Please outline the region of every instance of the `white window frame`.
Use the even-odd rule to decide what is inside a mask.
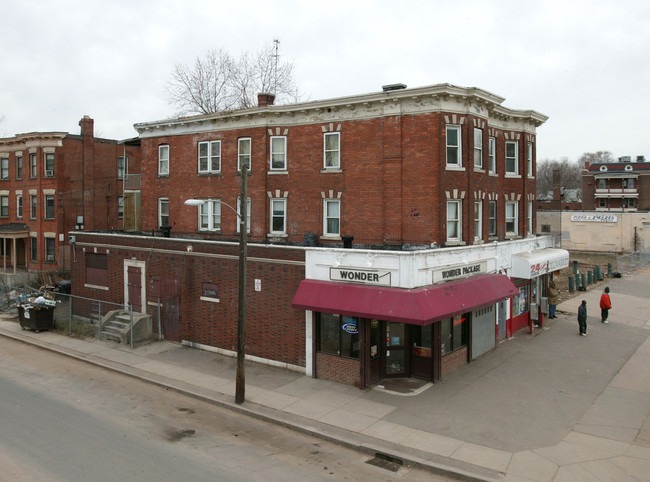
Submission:
[[[118,219],[123,219],[124,217],[124,197],[123,195],[119,195],[118,198]]]
[[[275,171],[287,171],[287,136],[270,136],[270,170]],[[281,164],[276,165],[275,156],[281,156]],[[277,144],[281,142],[282,150],[274,150],[277,146]]]
[[[490,173],[496,173],[496,137],[489,137],[488,145],[489,149],[489,164],[488,168]]]
[[[242,161],[247,161],[248,168],[248,172],[251,173],[252,163],[252,140],[249,136],[245,138],[238,138],[238,163],[237,168],[238,172],[241,172]],[[242,153],[242,144],[246,143],[248,144],[248,153]]]
[[[158,198],[158,227],[164,226],[168,226],[169,220],[169,198],[165,197],[161,198]],[[163,223],[163,205],[166,205],[167,211],[166,215],[167,219],[167,223]]]
[[[0,195],[0,217],[4,218],[9,217],[9,196],[7,195]]]
[[[30,178],[37,178],[37,154],[35,153],[30,153],[29,155],[30,169]]]
[[[447,200],[446,211],[446,224],[447,238],[446,238],[448,242],[460,242],[462,239],[462,200]],[[457,217],[453,219],[449,219],[449,209],[450,205],[455,205],[456,209]],[[456,225],[456,236],[450,236],[450,231],[449,227],[452,223]]]
[[[221,231],[221,203],[220,199],[203,199],[203,203],[198,208],[198,227],[199,231]]]
[[[474,128],[474,167],[478,169],[483,169],[483,156],[482,158],[483,150],[482,146],[483,140],[483,130],[479,128]]]
[[[505,146],[505,158],[506,174],[513,175],[519,175],[518,166],[518,141],[506,141]],[[508,147],[514,145],[514,157],[508,157]],[[514,171],[508,169],[508,160],[512,158],[512,162],[514,162]]]
[[[22,194],[18,194],[16,195],[17,207],[17,218],[19,218],[19,219],[23,217],[23,196]]]
[[[533,234],[533,202],[529,200],[528,205],[528,232],[529,234]]]
[[[247,231],[250,235],[251,229],[251,199],[249,196],[247,199],[247,211],[246,215]],[[239,221],[239,217],[241,214],[241,198],[242,197],[238,196],[237,201],[237,211],[238,219],[236,231],[238,234],[240,231],[240,227],[241,223]]]
[[[529,177],[533,177],[534,176],[533,167],[533,144],[532,142],[528,142],[527,163],[527,173]]]
[[[287,198],[270,198],[270,234],[279,234],[283,235],[286,234],[287,222]],[[281,230],[274,229],[274,219],[278,218],[280,217],[275,215],[274,207],[277,205],[282,206],[282,218],[283,226]]]
[[[461,126],[457,125],[446,125],[446,134],[445,138],[446,142],[446,165],[453,167],[462,167],[462,147]],[[457,134],[457,144],[449,144],[449,132],[454,130]],[[450,162],[450,149],[455,149],[456,155],[456,162]]]
[[[514,236],[518,235],[518,207],[519,203],[516,201],[506,201],[505,206],[505,216],[506,236]],[[509,208],[512,208],[513,213],[509,213]],[[509,224],[514,228],[509,230]]]
[[[496,200],[490,200],[488,204],[488,216],[489,220],[488,227],[488,234],[491,238],[497,236],[497,212],[498,206]]]
[[[221,140],[214,140],[210,141],[202,141],[197,144],[197,160],[198,162],[197,167],[199,174],[212,174],[221,172]],[[205,146],[206,148],[206,155],[201,155],[201,149]],[[203,159],[206,167],[202,167],[202,161]],[[216,154],[215,151],[219,151]]]
[[[23,179],[23,156],[21,155],[17,155],[16,158],[16,179],[20,180]]]
[[[48,220],[56,219],[55,218],[55,198],[54,194],[44,194],[44,205],[43,207],[44,211],[43,213],[44,215],[43,219]],[[48,200],[51,200],[51,216],[48,216]]]
[[[124,156],[118,156],[117,165],[117,175],[118,179],[123,179],[126,174],[127,162],[128,164],[128,158]]]
[[[167,144],[163,144],[158,146],[158,176],[168,176],[170,172],[170,146]]]
[[[323,237],[340,237],[341,225],[341,204],[340,199],[325,199],[323,205]],[[329,227],[329,220],[337,220],[338,229],[334,231],[330,231]],[[336,206],[337,212],[335,216],[330,214],[329,206]]]
[[[30,193],[30,219],[37,219],[37,214],[38,206],[37,195],[31,195]]]
[[[340,145],[340,132],[325,132],[323,138],[323,169],[340,169],[341,152]],[[329,138],[336,139],[336,148],[332,148],[328,149],[328,142],[327,142]],[[328,164],[328,155],[330,155],[330,161]]]
[[[9,179],[9,158],[7,157],[2,157],[4,158],[0,158],[0,178],[3,179]]]
[[[55,163],[55,154],[52,152],[47,152],[45,153],[44,154],[44,173],[45,177],[53,177],[54,175]],[[51,175],[47,173],[51,171]]]
[[[474,200],[474,240],[482,240],[482,200]]]

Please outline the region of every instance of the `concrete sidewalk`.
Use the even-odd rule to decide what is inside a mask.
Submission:
[[[599,290],[584,292],[558,306],[558,317],[531,335],[521,331],[478,360],[458,369],[441,382],[409,396],[381,390],[362,390],[332,382],[312,379],[291,371],[246,362],[246,404],[234,405],[235,359],[162,341],[132,349],[111,342],[78,339],[50,332],[22,331],[14,316],[0,315],[0,335],[45,348],[254,416],[301,430],[373,454],[380,452],[437,472],[479,480],[650,480],[650,298],[650,270],[641,270],[610,283],[613,306],[608,325],[600,323]],[[589,310],[589,336],[580,338],[575,314],[581,299],[587,299]]]

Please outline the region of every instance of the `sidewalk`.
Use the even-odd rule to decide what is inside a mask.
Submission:
[[[521,331],[488,354],[454,372],[441,382],[408,396],[383,390],[361,390],[333,382],[308,378],[299,373],[246,362],[246,402],[241,406],[234,403],[236,359],[167,342],[158,342],[132,349],[109,341],[82,340],[50,332],[22,331],[14,317],[0,313],[0,334],[154,383],[255,417],[279,423],[371,454],[382,453],[439,473],[459,476],[472,480],[650,480],[650,270],[641,270],[610,283],[613,306],[609,325],[601,324],[598,303],[600,290],[586,291],[558,306],[558,317],[532,335]],[[575,314],[582,298],[587,300],[589,311],[589,336],[580,338]]]

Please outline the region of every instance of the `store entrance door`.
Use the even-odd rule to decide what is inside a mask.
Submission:
[[[411,356],[412,376],[420,379],[432,380],[433,376],[433,360],[432,355],[433,325],[422,326],[414,325],[411,328]]]
[[[406,324],[387,321],[385,324],[385,345],[384,368],[385,377],[389,378],[394,377],[404,377],[408,372],[408,345]]]
[[[372,385],[379,382],[383,378],[382,373],[381,345],[382,335],[382,323],[378,320],[369,320],[369,333],[368,342],[369,356],[368,360],[369,376],[368,383]]]

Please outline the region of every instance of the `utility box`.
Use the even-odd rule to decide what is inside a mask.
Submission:
[[[549,312],[549,306],[548,299],[547,297],[543,297],[541,298],[540,307],[540,311],[545,314],[548,314]]]
[[[530,303],[530,317],[531,319],[536,321],[539,319],[538,304],[534,302]]]

